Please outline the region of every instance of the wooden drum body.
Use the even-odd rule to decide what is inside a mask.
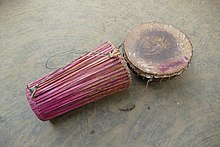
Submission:
[[[119,53],[117,48],[110,42],[106,42],[96,48],[90,52],[80,57],[71,63],[65,66],[60,68],[49,74],[27,85],[26,95],[32,109],[36,115],[40,120],[44,121],[48,120],[89,103],[100,99],[106,96],[125,89],[129,87],[131,83],[131,79],[130,74],[125,61],[121,54]]]

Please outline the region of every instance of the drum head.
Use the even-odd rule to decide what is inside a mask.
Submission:
[[[178,29],[170,25],[166,24],[151,22],[153,23],[146,23],[139,26],[135,28],[130,32],[125,40],[124,45],[124,54],[127,61],[131,68],[140,75],[149,78],[165,78],[170,77],[181,74],[188,65],[191,60],[192,54],[192,46],[190,41],[186,35]]]

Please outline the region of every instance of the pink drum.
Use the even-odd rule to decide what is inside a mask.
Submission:
[[[124,59],[118,49],[110,42],[106,42],[92,50],[92,51],[81,56],[77,59],[71,63],[54,71],[53,72],[34,81],[28,85],[26,91],[26,95],[32,109],[38,118],[43,121],[49,120],[60,115],[77,108],[87,104],[98,100],[106,96],[125,89],[131,85],[131,79],[129,71],[126,63]]]

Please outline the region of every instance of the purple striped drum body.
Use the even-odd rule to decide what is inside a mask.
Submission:
[[[125,61],[118,49],[110,42],[106,42],[92,50],[92,51],[81,56],[77,59],[71,63],[54,71],[51,73],[28,84],[26,91],[26,95],[32,109],[38,118],[43,121],[49,120],[60,115],[77,108],[87,104],[98,100],[106,96],[114,93],[128,88],[131,84],[131,79],[130,75],[129,70]]]

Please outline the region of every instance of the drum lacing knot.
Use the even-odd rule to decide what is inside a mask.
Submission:
[[[117,57],[122,54],[121,53],[119,50],[119,49],[115,49],[110,53],[109,54],[110,59],[112,57]]]
[[[28,88],[30,95],[31,93],[31,98],[34,98],[34,96],[36,92],[39,85],[37,84],[31,88],[27,85],[27,90]]]

